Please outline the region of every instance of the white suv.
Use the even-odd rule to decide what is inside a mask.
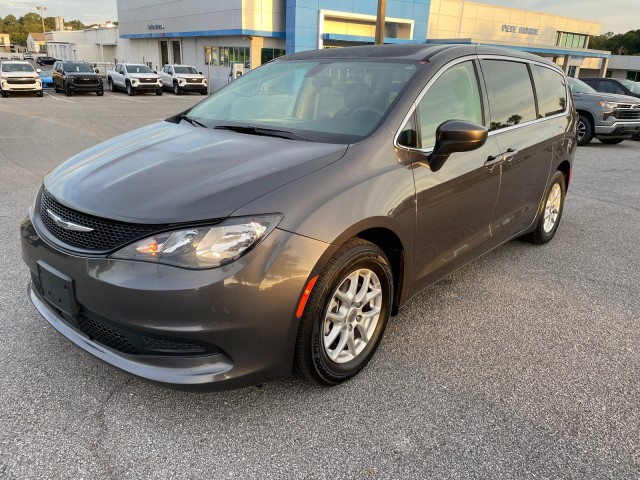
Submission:
[[[30,93],[36,93],[37,96],[42,97],[43,95],[42,82],[38,74],[42,70],[36,69],[27,61],[15,60],[17,61],[5,61],[0,64],[0,94],[3,98],[7,97],[9,93],[21,92]]]
[[[186,91],[198,91],[203,95],[207,95],[207,81],[203,75],[192,66],[186,65],[171,65],[167,64],[158,73],[161,77],[164,88],[171,88],[174,93],[178,95]]]

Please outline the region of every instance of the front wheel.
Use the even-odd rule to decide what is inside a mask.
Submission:
[[[625,140],[622,138],[599,138],[600,142],[604,144],[618,144]]]
[[[115,91],[115,88],[113,82],[111,78],[109,78],[108,81],[108,87],[111,93]]]
[[[155,93],[156,93],[157,96],[161,96],[163,93],[163,89],[161,88],[159,89],[157,89]]]
[[[102,96],[104,95],[104,91],[103,90],[99,90],[96,92],[97,96]]]
[[[299,369],[307,379],[324,386],[333,386],[344,382],[356,375],[371,359],[381,341],[390,314],[393,295],[393,281],[391,269],[385,255],[375,244],[359,239],[355,239],[342,246],[327,263],[318,277],[301,318],[296,347],[296,362]]]
[[[72,93],[70,89],[68,84],[67,83],[64,87],[64,91],[65,95],[69,97],[72,96]]]
[[[550,241],[554,237],[561,219],[564,203],[566,188],[565,178],[562,172],[556,171],[545,194],[545,199],[534,230],[522,237],[525,240],[537,244],[544,244]]]
[[[130,82],[127,82],[126,85],[126,92],[129,96],[133,96],[134,95],[134,91],[132,86]]]
[[[176,95],[180,95],[181,91],[178,84],[176,83],[174,83],[173,86],[173,93]]]
[[[42,90],[36,93],[37,98],[38,97],[43,97],[44,95]]]
[[[577,146],[583,146],[587,144],[592,140],[593,136],[593,127],[590,119],[584,115],[580,114],[579,116],[577,134]]]
[[[200,93],[202,95],[207,95],[207,90],[205,89],[203,90],[201,90]]]

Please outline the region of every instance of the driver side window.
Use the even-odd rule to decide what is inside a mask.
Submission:
[[[421,140],[421,148],[425,149],[435,146],[436,132],[439,125],[448,120],[466,120],[481,125],[483,124],[483,116],[481,98],[475,69],[473,61],[467,61],[451,67],[440,76],[428,90],[421,100],[418,106],[419,122],[420,126],[419,133]]]

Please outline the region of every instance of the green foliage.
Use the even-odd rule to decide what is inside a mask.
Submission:
[[[612,51],[611,52],[616,55],[640,55],[640,29],[638,30],[632,30],[622,34],[615,34],[612,32],[608,32],[602,35],[591,37],[589,41],[589,48],[592,49]]]
[[[3,18],[0,17],[0,33],[10,34],[12,44],[26,46],[26,42],[29,32],[39,33],[43,31],[42,21],[38,12],[30,12],[17,19],[13,14],[9,14]],[[55,29],[55,17],[44,17],[45,31],[51,31]],[[81,29],[86,28],[84,24],[78,20],[73,20],[69,22],[65,22],[65,26],[70,26],[76,29]]]

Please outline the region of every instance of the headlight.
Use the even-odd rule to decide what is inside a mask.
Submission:
[[[610,109],[614,109],[618,107],[618,103],[612,102],[608,102],[601,100],[599,103],[601,107],[607,108]]]
[[[74,83],[75,79],[73,77],[69,77],[68,79],[67,77],[67,82],[70,83]]]
[[[160,86],[162,83],[161,79],[159,78],[158,77],[157,82]]]
[[[279,213],[252,217],[231,218],[215,226],[197,226],[180,230],[160,233],[151,237],[146,238],[128,246],[111,255],[111,258],[137,260],[177,266],[185,268],[200,269],[219,267],[237,260],[257,244],[273,230],[282,217]]]
[[[132,84],[134,85],[138,84],[139,80],[137,79],[132,79]]]
[[[8,76],[6,75],[2,75],[1,74],[0,79],[5,80],[9,79],[8,78]]]
[[[179,78],[179,84],[183,85],[186,81],[186,80],[181,78],[180,80]]]

